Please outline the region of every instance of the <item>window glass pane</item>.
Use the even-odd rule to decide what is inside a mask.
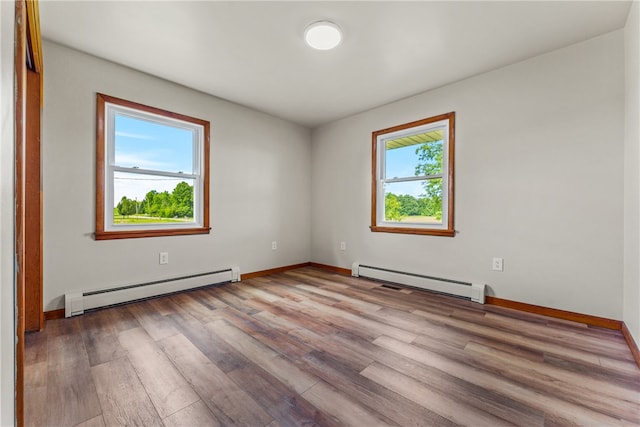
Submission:
[[[386,179],[389,179],[416,176],[431,175],[437,175],[442,174],[443,144],[443,130],[440,129],[432,131],[386,141],[385,154]]]
[[[409,223],[430,224],[442,224],[442,178],[436,178],[427,180],[395,183],[386,183],[384,187],[385,195],[384,215],[385,221]]]
[[[115,114],[115,165],[117,166],[193,174],[193,144],[194,138],[193,131],[138,118],[134,118],[121,114]]]
[[[114,224],[148,224],[193,222],[194,190],[195,179],[189,179],[130,173],[114,172]]]

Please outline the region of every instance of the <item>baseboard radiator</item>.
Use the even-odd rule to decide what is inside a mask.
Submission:
[[[94,309],[116,305],[157,296],[210,285],[228,282],[237,282],[241,280],[238,266],[216,271],[206,272],[172,278],[158,280],[131,285],[121,286],[106,289],[65,294],[65,317],[69,317],[82,314],[86,311]]]
[[[352,276],[357,277],[364,277],[407,286],[423,289],[466,299],[479,303],[484,304],[485,300],[485,284],[474,283],[451,279],[435,277],[426,275],[399,271],[385,268],[360,264],[356,262],[352,266]]]

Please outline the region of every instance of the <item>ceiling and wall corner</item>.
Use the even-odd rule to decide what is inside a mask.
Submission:
[[[44,38],[106,59],[309,127],[313,127],[576,43],[624,27],[630,1],[427,1],[397,2],[389,1],[321,2],[169,1],[163,2],[45,1],[40,4],[42,34]],[[311,50],[303,40],[304,28],[313,22],[326,19],[337,23],[345,33],[343,43],[331,52]]]

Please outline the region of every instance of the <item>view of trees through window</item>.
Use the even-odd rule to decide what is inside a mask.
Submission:
[[[164,222],[192,222],[194,214],[193,212],[194,190],[193,186],[182,180],[171,192],[165,190],[160,192],[155,190],[148,191],[143,200],[132,199],[123,195],[114,209],[114,223],[119,224],[153,223]]]
[[[387,145],[386,161],[387,177],[393,177],[397,173],[400,177],[409,175],[409,173],[401,173],[408,167],[413,168],[413,176],[426,178],[405,182],[393,182],[385,184],[385,220],[420,223],[442,223],[442,184],[443,140],[438,140],[398,147],[396,141],[390,141]],[[442,134],[440,130],[440,138]]]
[[[454,198],[453,192],[455,117],[455,111],[372,132],[372,189],[371,232],[382,232],[455,237],[453,204]]]
[[[210,125],[208,121],[98,93],[96,107],[97,136],[96,141],[96,217],[94,238],[98,240],[121,239],[203,234],[209,234],[209,189]]]

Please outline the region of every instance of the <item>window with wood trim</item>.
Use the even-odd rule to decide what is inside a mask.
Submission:
[[[209,142],[210,124],[206,121],[98,93],[97,98],[97,168],[96,191],[96,240],[195,234],[209,234]]]
[[[377,131],[372,133],[372,199],[371,230],[377,232],[454,236],[454,148],[455,112],[441,115]]]

